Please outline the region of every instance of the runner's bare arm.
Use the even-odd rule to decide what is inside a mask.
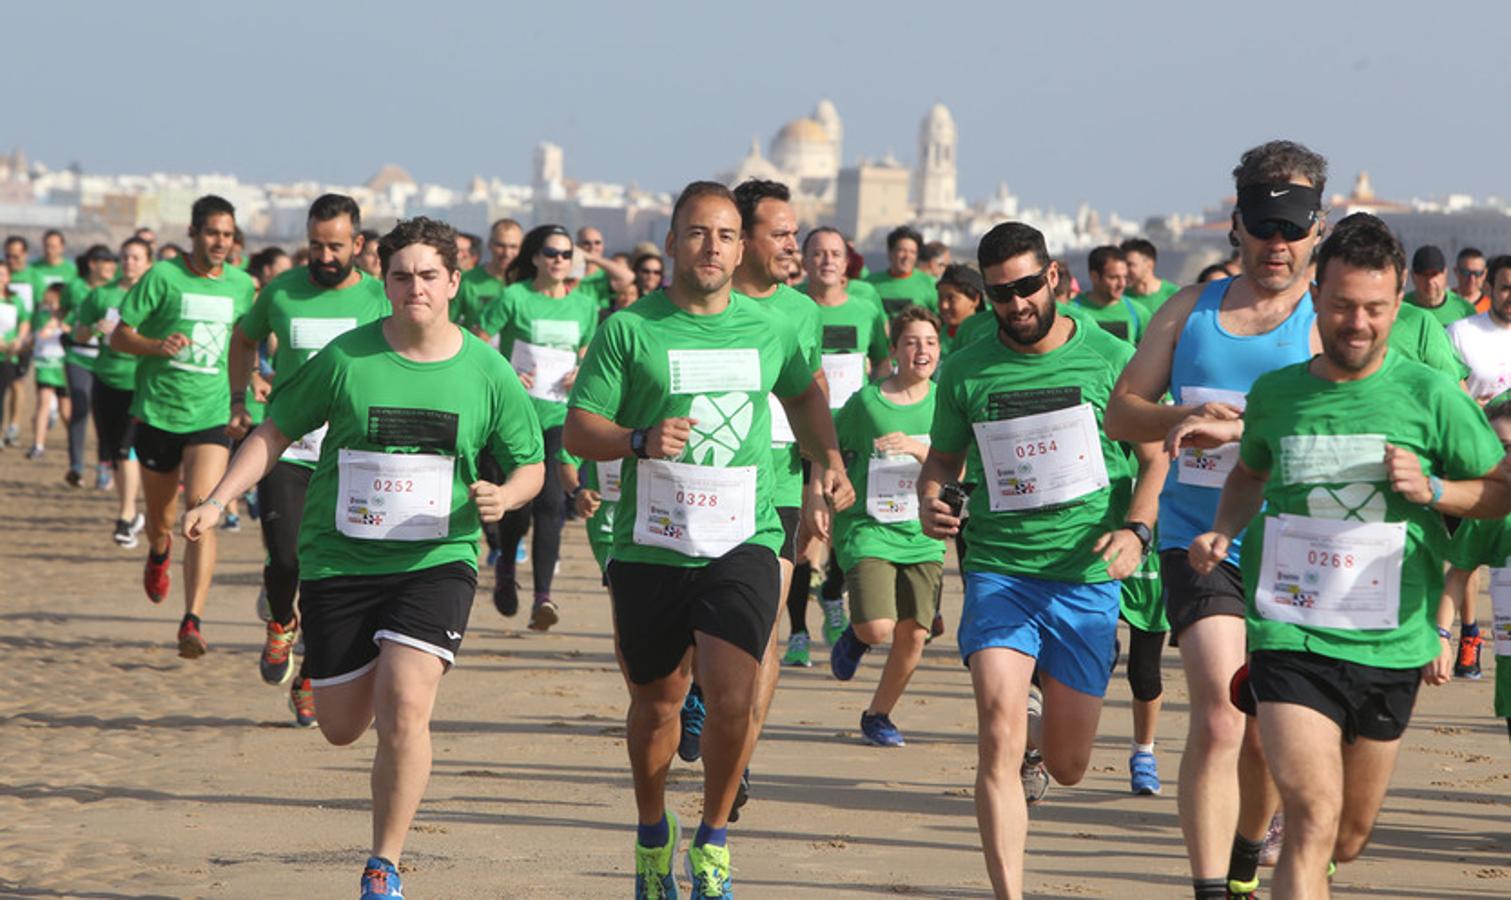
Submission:
[[[1385,460],[1392,490],[1411,502],[1428,506],[1442,514],[1464,518],[1499,519],[1511,512],[1511,488],[1503,478],[1501,463],[1478,478],[1456,481],[1440,480],[1441,496],[1434,496],[1434,491],[1418,457],[1406,449],[1387,444]]]
[[[182,533],[187,540],[196,541],[205,533],[216,526],[226,506],[236,498],[241,497],[262,479],[273,467],[292,441],[278,429],[272,420],[268,419],[248,436],[230,462],[224,476],[203,502],[186,513],[183,523]]]
[[[606,274],[608,278],[622,282],[633,280],[635,276],[633,269],[628,265],[613,258],[584,252],[585,261],[598,265]]]
[[[135,328],[120,322],[110,335],[109,348],[117,352],[143,356],[173,356],[190,344],[188,338],[180,333],[174,333],[162,339],[153,339],[142,336]]]
[[[819,490],[833,511],[839,511],[849,507],[855,500],[854,490],[848,478],[839,449],[832,415],[823,389],[817,381],[812,381],[803,392],[793,397],[779,397],[787,414],[802,453],[818,467],[810,482]]]
[[[1263,490],[1269,476],[1269,472],[1257,473],[1239,460],[1229,474],[1222,491],[1212,530],[1196,537],[1190,545],[1188,560],[1193,569],[1202,574],[1208,574],[1226,558],[1233,537],[1242,531],[1259,511],[1263,503]]]
[[[1139,474],[1125,521],[1142,523],[1152,529],[1157,518],[1159,494],[1170,464],[1157,443],[1134,444],[1134,452],[1139,464]],[[1108,567],[1109,578],[1120,580],[1132,574],[1143,561],[1143,548],[1137,534],[1127,528],[1117,528],[1101,535],[1092,550],[1101,554]]]
[[[923,532],[930,537],[940,539],[952,537],[959,531],[962,519],[952,514],[949,506],[938,498],[944,483],[959,480],[965,460],[965,453],[947,453],[931,447],[921,469],[917,487],[919,498],[920,522]]]
[[[1177,293],[1156,312],[1132,359],[1127,364],[1114,387],[1104,418],[1104,428],[1108,436],[1117,440],[1140,443],[1162,440],[1194,407],[1164,406],[1159,401],[1169,389],[1174,352],[1180,335],[1201,291],[1201,286],[1190,286]]]
[[[568,411],[563,433],[563,445],[567,452],[584,459],[606,461],[634,456],[631,444],[633,430],[620,425],[605,417],[573,406]],[[648,430],[645,447],[648,458],[673,459],[680,455],[697,420],[685,417],[664,419]]]
[[[1440,636],[1440,655],[1422,668],[1423,680],[1430,685],[1441,685],[1451,680],[1453,664],[1453,644],[1450,638],[1441,638],[1442,633],[1451,629],[1456,611],[1461,606],[1473,573],[1450,564],[1446,570],[1443,593],[1433,619]]]
[[[545,462],[536,462],[520,466],[511,471],[502,485],[482,480],[469,484],[469,498],[477,508],[482,522],[491,523],[499,521],[506,512],[522,507],[538,495],[544,483]]]
[[[251,416],[247,409],[245,400],[257,355],[257,345],[237,324],[233,329],[229,348],[227,368],[231,397],[231,417],[227,429],[233,438],[241,438],[253,425]]]

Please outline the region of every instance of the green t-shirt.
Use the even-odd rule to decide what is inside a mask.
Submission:
[[[9,289],[9,293],[28,322],[34,313],[36,305],[41,300],[41,290],[34,282],[34,272],[32,268],[28,267],[12,274]]]
[[[142,356],[138,363],[132,415],[152,427],[175,433],[187,433],[222,426],[229,422],[229,384],[226,368],[230,331],[253,304],[254,284],[245,271],[224,265],[221,277],[199,276],[190,271],[184,256],[156,263],[128,292],[121,305],[121,322],[137,330],[143,337],[156,340],[181,332],[190,342],[176,357]]]
[[[1407,357],[1441,371],[1457,382],[1469,377],[1470,371],[1457,354],[1445,330],[1428,311],[1408,303],[1402,303],[1389,336],[1389,346]]]
[[[531,284],[520,282],[506,288],[496,302],[489,304],[482,313],[480,326],[485,335],[498,335],[500,352],[512,362],[516,359],[515,344],[523,343],[576,354],[587,347],[598,327],[598,307],[592,298],[575,290],[560,298],[549,297],[535,290]],[[566,402],[530,396],[542,428],[562,427],[566,417]]]
[[[997,340],[981,340],[956,351],[941,367],[935,415],[931,431],[932,447],[948,454],[966,453],[967,473],[974,472],[977,486],[971,498],[963,569],[1017,575],[1073,583],[1107,582],[1106,563],[1091,548],[1101,534],[1119,526],[1126,512],[1132,476],[1126,451],[1102,432],[1101,423],[1112,388],[1134,348],[1081,320],[1074,319],[1075,329],[1067,343],[1044,355],[1014,352]],[[991,479],[982,477],[981,449],[972,428],[974,423],[1002,421],[1074,407],[1090,403],[1109,485],[1064,502],[1021,511],[991,511]],[[1034,473],[1027,462],[1013,475],[1013,481]]]
[[[1137,346],[1152,320],[1152,311],[1126,296],[1103,306],[1098,306],[1090,298],[1089,294],[1084,293],[1072,299],[1071,305],[1085,313],[1087,317],[1114,336]]]
[[[614,521],[619,487],[619,471],[623,461],[585,461],[568,453],[564,449],[558,452],[558,461],[576,467],[582,488],[597,492],[600,496],[600,503],[597,509],[584,523],[591,550],[601,570],[605,569],[612,549]]]
[[[467,487],[479,479],[478,458],[486,450],[507,472],[544,459],[540,429],[516,375],[491,347],[463,330],[461,349],[449,359],[436,362],[411,361],[390,348],[379,319],[342,334],[274,388],[267,416],[284,435],[303,435],[328,422],[329,426],[307,493],[298,547],[301,575],[305,579],[412,572],[455,562],[476,566],[481,523]],[[417,512],[406,504],[424,504],[427,494],[446,511]],[[374,536],[375,528],[414,529],[402,538]]]
[[[878,384],[869,384],[853,395],[835,417],[838,440],[856,496],[856,503],[835,516],[833,542],[841,569],[847,571],[862,558],[878,558],[902,565],[943,559],[944,543],[923,535],[914,504],[911,516],[901,521],[881,521],[892,517],[889,511],[909,502],[907,496],[915,497],[918,465],[912,457],[890,459],[875,449],[875,439],[895,431],[926,441],[934,416],[937,387],[930,382],[925,399],[909,405],[899,405],[883,395]],[[869,482],[873,460],[877,461],[879,476],[885,482],[874,486]]]
[[[576,291],[592,299],[600,311],[612,308],[614,293],[611,282],[606,271],[600,268],[579,281],[575,288]]]
[[[821,330],[821,347],[823,355],[864,353],[874,366],[887,360],[890,353],[887,331],[888,318],[880,303],[863,294],[850,292],[843,303],[836,306],[825,306],[808,299],[809,304],[817,309]]]
[[[1268,477],[1264,490],[1265,509],[1249,526],[1241,559],[1248,604],[1248,638],[1250,650],[1304,651],[1382,668],[1403,669],[1418,667],[1437,657],[1439,648],[1432,617],[1442,590],[1442,564],[1449,544],[1441,513],[1410,502],[1392,490],[1384,462],[1385,442],[1417,454],[1430,473],[1451,481],[1481,477],[1502,459],[1502,447],[1477,404],[1448,377],[1400,354],[1387,352],[1380,370],[1359,381],[1333,382],[1311,374],[1308,363],[1293,364],[1261,376],[1248,393],[1240,452],[1245,466]],[[1264,530],[1280,514],[1359,523],[1406,523],[1396,627],[1344,628],[1295,624],[1259,615],[1255,595],[1265,548]],[[1276,576],[1276,592],[1295,592],[1297,608],[1306,608],[1305,585],[1327,576],[1288,559]],[[1317,600],[1318,610],[1331,598]]]
[[[100,347],[99,354],[94,361],[93,370],[95,377],[108,386],[117,390],[128,391],[134,390],[136,370],[141,357],[112,350],[104,337],[105,331],[96,327],[96,333]],[[121,306],[127,292],[117,281],[96,288],[87,293],[71,313],[76,323],[92,325],[103,322],[112,324],[119,321]]]
[[[41,258],[34,260],[25,270],[36,289],[35,302],[41,303],[41,294],[45,288],[55,283],[63,283],[65,287],[62,300],[65,304],[69,302],[69,292],[66,286],[71,282],[79,280],[78,266],[65,260],[56,265],[49,265]]]
[[[764,298],[749,298],[754,302],[767,308],[775,315],[789,322],[795,334],[800,352],[809,366],[810,372],[817,372],[821,367],[821,344],[823,333],[819,308],[810,298],[788,285],[778,285],[773,294]],[[775,479],[773,485],[773,503],[778,509],[801,507],[803,490],[802,460],[800,450],[795,442],[773,439],[771,458]],[[780,404],[772,400],[771,408],[775,416]]]
[[[65,280],[60,304],[60,319],[71,332],[72,325],[78,321],[76,313],[83,301],[94,288],[85,280],[75,276]],[[90,342],[80,345],[69,340],[64,342],[66,361],[93,372],[99,352],[99,340],[93,337]]]
[[[789,322],[746,296],[732,292],[726,309],[715,315],[695,315],[682,311],[659,289],[607,319],[587,352],[568,404],[630,428],[649,428],[667,417],[689,416],[698,421],[678,463],[719,468],[755,467],[755,497],[735,496],[745,509],[753,507],[754,531],[742,541],[778,552],[785,536],[774,503],[775,474],[770,466],[771,426],[768,394],[795,398],[812,383],[811,370]],[[651,535],[637,544],[635,533],[640,459],[626,458],[621,469],[621,514],[616,517],[613,557],[620,560],[681,567],[706,566],[710,558],[655,544]],[[668,543],[682,523],[673,512],[659,513],[658,501],[647,498],[647,533],[659,526]],[[688,496],[700,493],[690,486]]]
[[[19,336],[21,324],[24,322],[29,324],[33,314],[31,307],[20,294],[7,293],[0,297],[0,340],[8,344],[15,341]],[[17,353],[8,353],[1,357],[6,362],[16,362],[18,358]]]
[[[1427,312],[1444,328],[1460,319],[1475,315],[1477,311],[1474,306],[1451,289],[1449,289],[1442,304],[1432,308],[1419,302],[1417,293],[1413,291],[1406,293],[1404,300]]]
[[[1141,306],[1151,315],[1156,311],[1171,297],[1180,290],[1180,285],[1161,278],[1159,287],[1153,292],[1148,294],[1139,294],[1130,289],[1125,292],[1125,296]]]
[[[482,311],[493,303],[504,291],[507,285],[500,279],[495,277],[481,264],[461,275],[458,293],[453,300],[449,311],[451,320],[469,330],[480,328]]]
[[[878,294],[888,319],[894,316],[909,304],[917,304],[937,313],[938,304],[936,281],[928,273],[915,269],[905,278],[894,277],[886,270],[869,275],[866,279]]]

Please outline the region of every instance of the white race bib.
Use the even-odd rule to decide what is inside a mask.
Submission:
[[[335,512],[337,529],[342,534],[355,539],[419,541],[445,539],[449,533],[451,497],[455,462],[453,457],[428,454],[387,454],[341,448],[338,457],[338,494]]]
[[[787,416],[785,408],[779,399],[773,394],[768,394],[768,401],[770,413],[772,442],[774,448],[785,447],[796,442],[795,433]]]
[[[569,392],[563,381],[578,365],[578,357],[575,351],[557,349],[521,341],[515,341],[511,355],[511,364],[518,373],[532,373],[534,383],[526,390],[530,396],[553,402],[565,403]]]
[[[329,318],[295,317],[290,320],[290,342],[293,349],[305,352],[310,356],[322,349],[332,340],[357,326],[357,318]]]
[[[892,523],[914,520],[918,518],[917,490],[916,485],[922,464],[911,456],[871,458],[868,463],[866,499],[866,512],[874,520],[884,523]]]
[[[1266,619],[1306,626],[1363,630],[1389,630],[1399,626],[1400,588],[1406,533],[1406,523],[1366,523],[1281,514],[1266,520],[1260,575],[1255,591],[1256,610]]]
[[[864,354],[850,353],[848,354],[823,354],[822,359],[822,367],[828,382],[830,408],[836,410],[842,407],[848,399],[864,385],[865,378],[864,363]]]
[[[281,456],[281,459],[301,461],[312,463],[318,462],[323,441],[328,429],[328,424],[323,424],[318,428],[304,435],[289,445]]]
[[[14,303],[0,303],[0,333],[9,333],[17,328],[19,323],[19,309]]]
[[[1501,657],[1511,657],[1511,566],[1490,569],[1491,577],[1490,592],[1492,597],[1494,649],[1495,655]]]
[[[611,461],[600,461],[596,462],[600,498],[605,502],[617,503],[621,497],[621,480],[622,459],[616,459]]]
[[[35,298],[32,284],[12,281],[9,288],[12,294],[17,297],[20,302],[20,308],[29,312],[35,308]]]
[[[1178,483],[1202,487],[1221,489],[1239,458],[1239,443],[1231,442],[1212,449],[1183,448],[1176,463]],[[1246,395],[1241,392],[1194,386],[1183,386],[1180,391],[1182,403],[1198,405],[1210,402],[1224,403],[1242,410],[1246,407]]]
[[[757,467],[722,468],[648,459],[637,463],[636,506],[633,539],[636,544],[667,549],[698,558],[718,557],[741,544],[755,533]]]
[[[1108,486],[1109,482],[1093,407],[1087,402],[1073,407],[1000,421],[972,424],[985,475],[991,511],[1025,511],[1075,500]]]
[[[668,350],[670,394],[700,394],[757,391],[761,389],[761,368],[759,350],[752,349],[689,350]]]
[[[38,341],[35,348],[35,355],[37,359],[46,361],[61,359],[66,355],[61,339],[61,334],[56,333]],[[76,345],[74,350],[82,356],[97,356],[99,348]],[[94,351],[86,354],[86,350]]]

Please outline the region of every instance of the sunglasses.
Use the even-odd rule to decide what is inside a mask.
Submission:
[[[1461,267],[1457,270],[1461,275],[1467,278],[1484,278],[1487,274],[1487,269],[1470,269]]]
[[[1046,284],[1049,265],[1047,265],[1037,273],[1008,282],[994,285],[986,285],[986,292],[992,301],[1006,303],[1018,298],[1026,298],[1032,296],[1042,290]]]
[[[574,252],[572,249],[560,249],[552,247],[543,247],[540,251],[541,255],[549,260],[558,258],[559,257],[569,261],[573,258]]]
[[[639,273],[637,274],[651,276],[659,276],[663,274],[663,270],[658,268],[656,269],[644,268],[636,271]]]
[[[1274,238],[1277,234],[1281,235],[1286,242],[1296,242],[1305,238],[1310,232],[1310,227],[1303,227],[1291,222],[1277,219],[1269,219],[1258,223],[1244,222],[1245,228],[1250,235],[1260,240],[1266,241]]]

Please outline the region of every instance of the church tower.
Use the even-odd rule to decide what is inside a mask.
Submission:
[[[952,218],[957,209],[956,127],[949,111],[943,104],[936,103],[924,118],[919,129],[917,162],[915,171],[917,204],[919,217],[926,221]]]

